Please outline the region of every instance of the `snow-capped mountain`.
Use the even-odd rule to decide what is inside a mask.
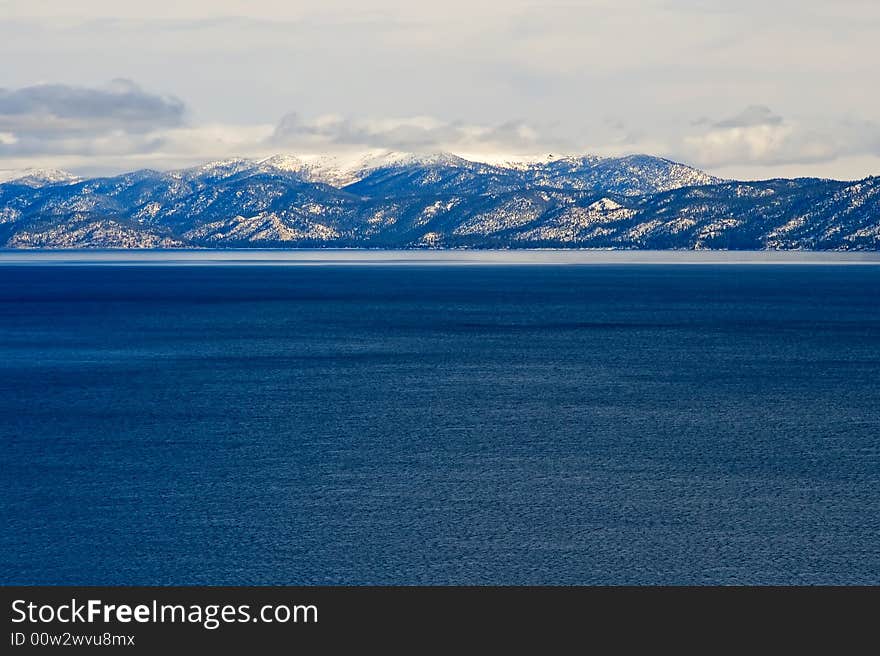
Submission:
[[[533,172],[537,182],[553,186],[563,186],[578,189],[589,189],[594,188],[614,190],[625,195],[640,195],[691,186],[715,184],[722,180],[686,165],[665,159],[643,155],[634,155],[617,158],[602,158],[593,156],[556,158],[540,164],[527,167]]]
[[[851,182],[808,179],[749,182],[723,181],[683,164],[644,155],[616,158],[584,157],[484,163],[448,154],[428,155],[375,151],[356,156],[280,155],[258,160],[232,159],[169,172],[142,170],[117,176],[79,180],[69,174],[46,174],[0,184],[0,246],[11,248],[46,247],[369,247],[402,248],[426,247],[515,248],[542,247],[774,249],[880,249],[880,177]]]
[[[17,171],[7,175],[4,181],[35,188],[48,185],[63,184],[69,184],[80,181],[82,178],[66,171],[55,169],[26,169],[22,171]]]

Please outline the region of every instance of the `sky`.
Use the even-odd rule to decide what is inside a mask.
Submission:
[[[168,169],[230,157],[357,152],[370,149],[428,152],[448,151],[477,158],[501,160],[540,155],[649,153],[688,163],[723,177],[747,179],[810,176],[856,179],[880,173],[880,38],[880,4],[875,0],[601,0],[591,1],[479,0],[431,2],[412,0],[153,0],[147,3],[100,0],[0,0],[0,173],[32,167],[60,168],[83,174],[105,174],[146,167]]]

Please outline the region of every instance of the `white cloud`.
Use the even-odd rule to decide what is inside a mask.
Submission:
[[[880,125],[869,120],[822,117],[785,117],[767,105],[753,104],[721,118],[641,123],[633,117],[607,116],[575,126],[562,122],[448,120],[428,114],[394,117],[323,114],[309,117],[290,111],[276,123],[215,121],[194,118],[182,100],[166,94],[148,91],[130,80],[119,79],[97,86],[46,84],[0,90],[0,170],[34,167],[67,168],[80,173],[112,173],[144,167],[168,169],[229,157],[261,157],[279,153],[306,154],[338,154],[377,149],[419,152],[449,151],[471,157],[495,160],[548,154],[579,154],[622,155],[642,152],[669,157],[725,176],[764,177],[776,170],[779,175],[834,175],[834,163],[840,162],[838,177],[859,177],[878,170],[874,163],[880,161]],[[860,175],[858,165],[868,166]]]
[[[880,4],[873,0],[744,0],[734,3],[717,0],[484,0],[447,0],[439,4],[404,0],[155,0],[149,4],[111,0],[0,0],[0,58],[16,65],[4,68],[4,85],[24,89],[43,81],[97,90],[103,80],[122,76],[186,100],[189,126],[145,123],[138,133],[130,123],[111,129],[112,118],[98,131],[105,142],[117,128],[134,149],[149,157],[169,151],[166,133],[213,124],[244,135],[244,127],[271,124],[294,108],[301,124],[277,142],[343,145],[347,142],[426,148],[630,152],[637,149],[699,160],[703,166],[800,166],[808,176],[816,165],[870,150],[871,122],[880,124],[880,85],[873,83],[879,52]],[[76,136],[76,119],[55,116],[55,124],[43,119],[40,129],[64,132],[53,148],[69,153],[82,149],[93,130]],[[33,144],[22,124],[0,127],[18,143],[0,143],[8,159],[13,144],[22,158]],[[846,125],[848,116],[863,117],[865,133]],[[717,117],[698,126],[685,125],[695,116]],[[735,114],[757,100],[766,105]],[[341,111],[346,118],[323,119]],[[95,116],[84,127],[101,124]]]
[[[540,134],[538,129],[521,121],[510,121],[496,125],[482,125],[457,121],[448,122],[429,116],[394,118],[351,118],[338,115],[324,115],[311,120],[302,118],[294,112],[283,117],[268,142],[273,146],[303,151],[337,150],[341,148],[375,148],[419,152],[453,151],[458,152],[494,152],[500,150],[508,152],[534,152],[550,147],[550,136]]]
[[[682,135],[679,142],[671,145],[670,150],[677,155],[697,165],[713,169],[735,165],[755,164],[761,166],[804,165],[806,171],[810,164],[831,162],[841,158],[866,155],[880,156],[880,126],[868,121],[859,120],[800,119],[786,120],[765,106],[753,105],[732,117],[718,121],[706,128],[704,122],[696,126],[698,133]]]

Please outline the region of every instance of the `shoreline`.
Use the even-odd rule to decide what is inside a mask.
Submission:
[[[534,249],[510,250],[405,250],[337,249],[105,249],[9,249],[0,251],[0,266],[19,265],[184,265],[199,266],[222,265],[275,265],[279,266],[378,265],[412,266],[425,265],[469,265],[473,266],[642,264],[653,265],[880,265],[880,252],[862,251],[737,251]]]

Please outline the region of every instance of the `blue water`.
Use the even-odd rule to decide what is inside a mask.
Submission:
[[[595,266],[166,266],[0,266],[0,582],[85,584],[578,583],[880,583],[880,266],[653,265],[623,264]]]

